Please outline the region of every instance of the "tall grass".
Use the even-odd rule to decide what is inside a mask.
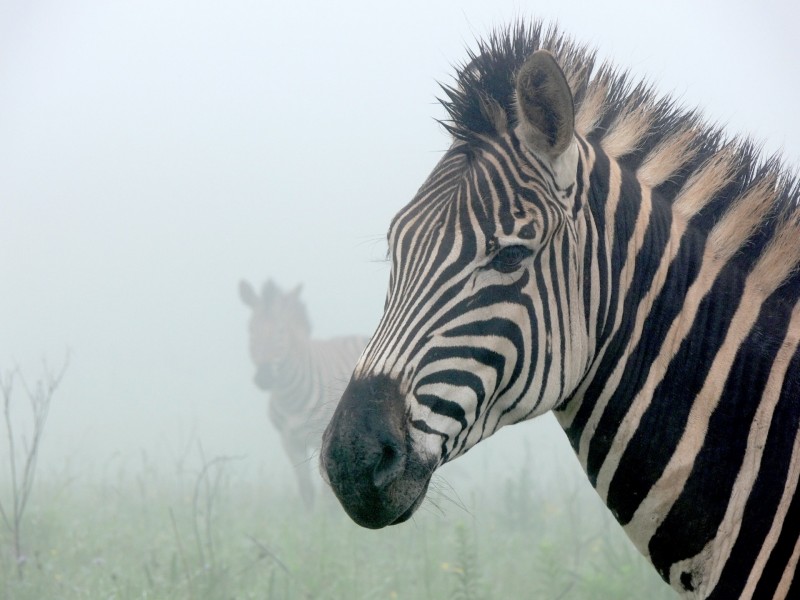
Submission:
[[[375,532],[355,527],[330,495],[324,495],[313,512],[304,511],[292,485],[244,477],[237,461],[205,460],[193,470],[166,474],[143,458],[141,468],[93,482],[65,476],[40,482],[29,509],[27,528],[32,552],[24,579],[12,576],[16,567],[10,542],[0,537],[0,596],[11,600],[88,599],[377,599],[602,598],[671,598],[675,597],[634,550],[617,526],[585,489],[567,484],[535,482],[526,470],[494,487],[495,493],[474,489],[461,501],[441,481],[432,503],[409,523]]]

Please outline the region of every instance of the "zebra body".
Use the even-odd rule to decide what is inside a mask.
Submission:
[[[309,506],[313,503],[314,491],[308,463],[309,451],[319,448],[321,435],[328,423],[357,359],[367,343],[367,338],[356,336],[339,337],[323,340],[311,338],[311,330],[305,307],[300,298],[300,286],[285,294],[272,280],[265,283],[259,296],[248,282],[240,282],[240,298],[252,311],[249,326],[249,343],[250,355],[256,368],[255,383],[261,389],[270,393],[268,415],[281,436],[282,443],[295,471],[300,492],[305,503]]]
[[[407,520],[421,503],[434,470],[506,425],[554,410],[592,484],[632,540],[668,583],[687,598],[800,597],[800,581],[794,579],[800,548],[799,441],[800,399],[800,221],[798,185],[775,158],[762,160],[751,143],[729,138],[700,119],[606,65],[596,65],[593,52],[536,23],[497,33],[471,54],[444,102],[454,142],[413,200],[395,216],[387,236],[392,269],[384,314],[325,433],[321,458],[324,472],[348,514],[365,527],[379,527]]]

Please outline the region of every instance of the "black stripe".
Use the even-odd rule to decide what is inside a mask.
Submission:
[[[614,436],[631,403],[631,399],[638,393],[645,382],[650,367],[660,351],[672,323],[682,308],[682,304],[686,291],[699,273],[700,263],[692,258],[702,254],[702,240],[690,232],[683,237],[675,259],[667,273],[665,287],[656,299],[644,323],[639,343],[632,349],[630,358],[616,391],[609,400],[598,425],[597,433],[591,441],[590,453],[593,467],[587,470],[590,480],[596,481],[597,471],[607,455]],[[595,376],[586,393],[587,398],[597,398],[603,390],[607,381],[617,364],[618,357],[623,354],[628,340],[633,332],[634,319],[623,319],[617,332],[609,343],[609,348],[602,360]],[[580,410],[568,432],[576,448],[594,406],[587,402]]]
[[[611,263],[607,265],[605,259],[606,253],[603,248],[597,248],[598,268],[600,272],[601,292],[597,326],[597,343],[599,348],[613,328],[614,314],[608,309],[617,305],[620,289],[619,272],[624,261],[624,254],[640,209],[639,186],[631,176],[623,173],[623,180],[629,180],[622,188],[629,188],[636,194],[629,203],[627,198],[622,196],[622,189],[615,216],[615,228]],[[624,340],[630,336],[633,323],[629,320],[623,320],[604,357],[589,388],[584,395],[585,400],[581,405],[566,432],[574,450],[578,452],[581,435],[592,413],[594,405],[624,348]],[[606,155],[597,147],[597,159],[591,174],[590,201],[598,227],[604,227],[605,203],[609,194],[610,164]],[[625,211],[634,213],[632,217],[622,218]],[[621,224],[630,224],[630,230],[620,229]],[[614,270],[609,270],[610,265],[614,265]],[[561,408],[566,408],[566,402]]]
[[[447,449],[446,447],[449,439],[448,435],[431,427],[423,420],[415,419],[411,421],[411,426],[420,431],[426,434],[439,435],[442,439],[440,451],[442,460],[446,463],[447,457]]]
[[[753,600],[773,598],[800,535],[800,495],[796,490],[791,502],[776,545],[768,560],[761,578],[753,595]]]
[[[536,257],[533,270],[536,282],[536,289],[540,295],[541,317],[541,327],[545,332],[549,333],[553,331],[552,322],[552,317],[549,307],[548,296],[553,292],[547,286],[543,276],[543,270],[541,267],[541,254]],[[552,350],[548,351],[544,351],[544,363],[542,369],[542,383],[548,380],[550,371],[552,366]],[[543,385],[539,391],[539,395],[533,406],[537,406],[541,402],[546,385]],[[536,344],[536,340],[532,340],[532,344]],[[532,353],[537,351],[533,348]]]
[[[636,395],[646,379],[647,370],[662,347],[649,333],[646,325],[636,348],[631,353],[632,357],[626,365],[619,386],[610,399],[598,425],[597,432],[608,432],[609,435],[596,435],[590,442],[586,469],[591,481],[595,486],[597,473],[605,460],[613,440],[613,434],[630,406],[631,399]],[[634,318],[643,297],[650,291],[655,276],[668,243],[672,217],[670,208],[658,198],[652,198],[652,209],[641,247],[635,258],[636,266],[630,286],[624,300],[623,314],[632,316],[618,329],[615,346],[621,349],[623,344],[633,333]],[[673,291],[662,290],[661,296],[683,297],[686,289],[682,279]],[[650,315],[658,315],[659,324],[670,324],[669,314],[661,313],[655,305]],[[674,302],[673,310],[677,310],[681,302]],[[675,272],[671,267],[668,271],[668,282],[670,272]],[[664,336],[668,329],[662,326]],[[611,352],[611,357],[619,356]],[[649,353],[643,348],[650,348]]]
[[[466,229],[464,221],[469,224],[468,218],[465,211],[459,211],[461,222],[459,228],[463,230],[462,245],[458,257],[449,263],[432,284],[430,290],[427,294],[415,296],[409,293],[406,300],[409,306],[406,310],[398,310],[396,314],[396,321],[388,331],[392,331],[396,328],[400,328],[402,323],[411,318],[409,313],[410,309],[428,303],[434,296],[438,296],[424,317],[419,320],[416,325],[405,331],[399,349],[400,354],[405,353],[414,339],[418,338],[420,332],[423,328],[429,331],[435,330],[438,323],[432,325],[426,317],[436,314],[441,308],[463,292],[464,285],[470,276],[456,278],[464,268],[464,264],[469,262],[474,258],[476,250],[476,241],[470,224]],[[451,248],[446,244],[442,244],[438,254],[431,264],[442,264],[446,254]],[[424,336],[414,349],[414,353],[418,352],[420,348],[425,342]]]
[[[484,347],[476,346],[461,346],[453,347],[445,346],[431,348],[421,360],[419,364],[427,364],[451,358],[459,358],[470,359],[487,366],[495,371],[495,381],[500,382],[505,370],[506,359],[504,355]],[[468,324],[453,328],[443,333],[444,337],[479,337],[487,335],[496,335],[507,338],[509,333],[512,334],[512,344],[514,338],[521,339],[518,328],[513,322],[502,319],[492,319],[472,322]],[[481,414],[479,409],[476,419]],[[515,364],[515,371],[519,368]]]
[[[415,397],[418,403],[431,409],[431,411],[459,422],[463,430],[468,424],[466,418],[464,409],[457,403],[434,395],[415,393]]]
[[[780,398],[773,415],[757,478],[744,510],[740,532],[716,587],[708,600],[726,600],[740,595],[750,575],[750,570],[762,548],[765,539],[770,529],[786,484],[791,458],[800,420],[797,400],[800,396],[800,379],[791,374],[800,372],[800,349],[797,349],[788,366]],[[765,583],[767,589],[772,586]]]
[[[774,297],[762,305],[758,319],[740,347],[728,373],[719,403],[710,418],[705,439],[683,490],[649,544],[652,563],[663,574],[668,573],[671,564],[696,555],[714,538],[725,514],[736,478],[743,464],[748,436],[776,355],[781,346],[788,327],[789,311],[782,299]]]
[[[611,305],[611,292],[616,287],[611,280],[612,276],[607,258],[609,252],[605,245],[606,239],[604,234],[606,230],[605,207],[609,194],[610,162],[606,155],[599,146],[594,148],[595,152],[595,162],[590,177],[590,184],[588,196],[591,213],[598,232],[598,247],[595,257],[599,278],[599,302],[595,338],[599,344],[604,339],[603,332],[607,326],[608,312]]]
[[[567,305],[563,304],[561,300],[561,292],[566,283],[570,281],[569,275],[568,252],[568,246],[563,246],[559,248],[557,244],[552,244],[550,248],[551,256],[549,277],[550,275],[550,282],[547,295],[553,297],[556,308],[556,316],[558,327],[555,331],[551,330],[552,345],[558,344],[561,367],[558,374],[559,378],[558,398],[562,397],[565,385],[565,377],[564,360],[566,352],[566,339],[567,333],[566,320],[569,317],[565,314],[570,300],[570,290],[566,290],[565,296]],[[557,267],[557,262],[560,257],[562,261],[563,279],[559,278]],[[561,228],[565,243],[569,241],[569,234]]]
[[[753,598],[772,598],[800,535],[800,495],[796,488],[776,545],[771,553],[755,591]],[[773,432],[771,427],[768,444],[773,443],[782,446],[781,462],[788,462],[796,437],[800,407],[797,402],[800,397],[800,378],[795,374],[800,373],[800,348],[795,353],[787,369],[787,376],[781,396],[781,402],[778,407],[781,411],[780,416],[789,423],[779,422],[777,410],[773,421],[776,425],[773,442]]]
[[[650,405],[643,415],[638,428],[624,452],[609,488],[607,504],[622,525],[627,524],[652,486],[661,476],[681,437],[690,411],[707,377],[713,359],[722,344],[743,293],[745,276],[734,263],[729,263],[722,270],[711,291],[700,303],[694,322],[654,393]],[[639,376],[637,382],[644,378]]]
[[[800,577],[797,576],[797,570],[792,574],[791,584],[787,593],[786,598],[792,599],[800,597]]]

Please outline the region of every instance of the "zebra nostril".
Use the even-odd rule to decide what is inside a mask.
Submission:
[[[376,465],[373,471],[373,482],[377,489],[382,489],[397,479],[402,472],[405,466],[405,454],[392,445],[383,445],[382,452]]]

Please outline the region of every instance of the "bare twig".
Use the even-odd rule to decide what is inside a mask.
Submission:
[[[13,393],[14,379],[16,375],[16,370],[5,373],[0,373],[0,391],[3,397],[4,419],[8,441],[9,451],[9,464],[11,473],[12,499],[17,498],[16,489],[17,482],[16,473],[15,448],[13,434],[13,429],[10,416],[10,406]],[[2,515],[3,521],[10,532],[14,532],[13,517],[16,513],[15,507],[12,507],[12,516],[10,519],[3,503],[0,499],[0,515]]]
[[[272,559],[289,577],[293,577],[293,575],[289,569],[283,561],[270,549],[263,543],[251,535],[245,536],[254,544],[258,547],[261,553],[261,557],[268,557]]]
[[[189,590],[189,597],[192,599],[196,598],[196,594],[194,588],[193,576],[189,568],[189,564],[184,551],[180,535],[175,518],[173,509],[170,506],[169,511],[171,522],[176,540],[178,551],[183,567]]]
[[[310,599],[314,597],[303,582],[297,579],[295,575],[283,561],[265,544],[252,535],[245,536],[259,549],[259,555],[256,562],[265,558],[270,558],[286,575],[293,584],[298,587],[298,592],[302,597]]]
[[[216,568],[215,544],[213,534],[213,509],[219,491],[221,479],[224,472],[224,468],[229,462],[243,458],[239,456],[217,456],[210,460],[206,460],[202,445],[198,444],[203,466],[196,479],[193,497],[193,525],[197,549],[204,568]],[[201,506],[202,501],[204,505],[203,524],[204,532],[200,532]],[[211,478],[211,471],[216,467],[212,482]]]
[[[55,373],[43,360],[43,374],[33,387],[29,385],[18,368],[0,374],[0,391],[3,403],[3,417],[7,439],[11,492],[10,507],[0,499],[0,518],[11,534],[18,575],[22,579],[25,559],[22,549],[21,532],[22,519],[26,510],[34,482],[41,441],[50,409],[52,399],[66,372],[69,362],[68,352],[59,371]],[[12,406],[16,379],[20,380],[28,398],[32,420],[29,440],[24,434],[16,434],[15,429],[19,427],[12,414]]]

